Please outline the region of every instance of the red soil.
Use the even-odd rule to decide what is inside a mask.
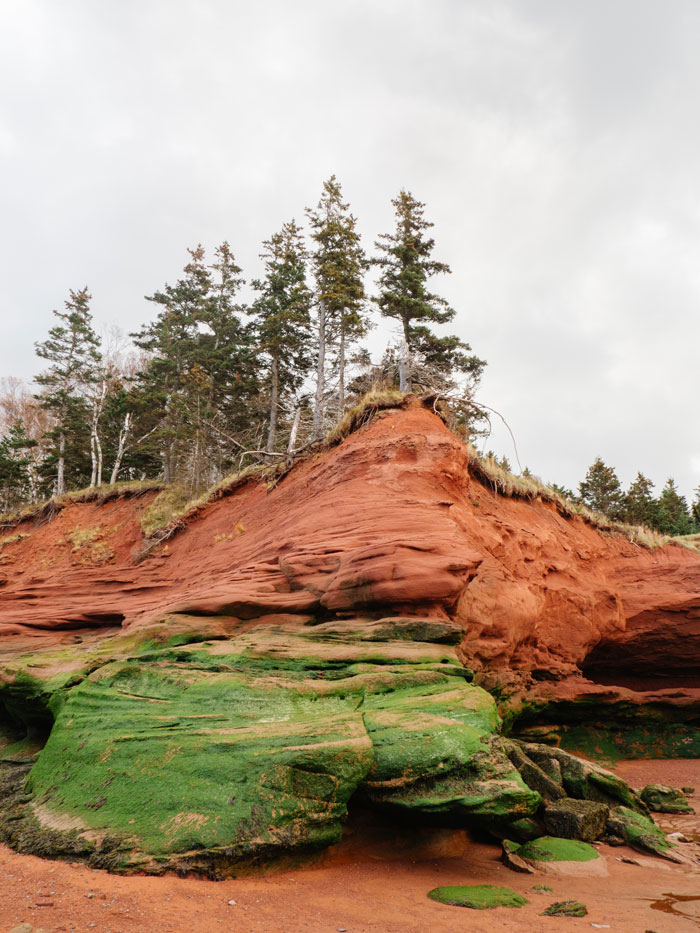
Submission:
[[[53,933],[185,933],[219,931],[227,933],[331,933],[343,928],[350,933],[494,933],[545,933],[606,925],[614,933],[691,933],[700,927],[700,872],[642,856],[627,848],[599,847],[610,869],[607,878],[577,878],[514,874],[499,863],[497,847],[471,841],[459,857],[391,860],[373,860],[371,850],[357,861],[301,871],[219,882],[174,877],[117,876],[75,865],[21,856],[0,845],[0,875],[3,879],[0,918],[4,931],[23,921]],[[523,908],[480,912],[437,904],[427,899],[427,892],[438,885],[485,883],[504,885],[526,896],[531,903]],[[700,760],[621,762],[616,772],[637,784],[653,782],[700,786]],[[554,900],[578,899],[587,905],[588,916],[578,920],[538,916]],[[698,816],[664,816],[667,831],[675,829],[688,833],[700,830]],[[667,903],[676,913],[651,908],[654,902],[666,904],[669,894],[696,899]],[[533,885],[547,883],[553,890],[542,894],[532,890]],[[640,861],[638,865],[618,861],[622,856]],[[700,792],[691,801],[700,811]]]

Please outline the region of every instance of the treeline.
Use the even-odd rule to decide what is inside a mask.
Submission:
[[[577,492],[555,483],[548,484],[551,488],[570,501],[581,504],[613,521],[638,526],[643,526],[667,535],[680,536],[700,533],[700,486],[696,492],[696,498],[690,507],[685,496],[680,494],[673,478],[668,479],[658,496],[653,496],[654,483],[642,473],[638,472],[635,479],[625,491],[614,468],[606,465],[601,458],[596,458],[579,484]],[[490,450],[485,456],[506,472],[512,472],[508,458],[498,456]],[[524,475],[532,476],[526,466]]]
[[[624,491],[614,468],[606,465],[601,458],[597,458],[588,469],[585,478],[579,485],[579,498],[582,503],[616,521],[645,526],[667,535],[684,535],[700,533],[700,486],[697,491],[697,497],[690,508],[685,497],[679,493],[675,480],[669,477],[658,496],[653,495],[654,483],[642,473],[638,472],[633,482]]]
[[[429,287],[432,277],[450,272],[448,265],[433,258],[434,242],[423,204],[403,189],[394,200],[395,229],[377,237],[372,254],[368,254],[335,175],[324,183],[318,205],[306,209],[307,229],[290,220],[262,244],[260,276],[250,279],[252,300],[242,301],[243,274],[227,241],[208,256],[201,245],[191,249],[181,278],[146,297],[155,309],[155,317],[132,334],[129,345],[101,340],[93,328],[89,288],[71,290],[46,339],[35,345],[44,366],[34,379],[38,392],[7,379],[0,400],[0,505],[4,510],[73,489],[130,479],[159,478],[197,491],[255,460],[275,460],[322,436],[359,397],[372,388],[430,388],[457,394],[465,401],[463,420],[471,427],[478,416],[468,405],[485,365],[459,337],[434,330],[454,319],[455,310]],[[397,323],[397,338],[374,365],[360,343],[373,325],[373,310]],[[376,268],[375,289],[368,288],[368,271]]]

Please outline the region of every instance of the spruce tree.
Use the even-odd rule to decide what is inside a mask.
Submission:
[[[639,471],[624,497],[622,512],[624,520],[630,524],[654,527],[657,519],[656,510],[656,503],[652,494],[654,483]]]
[[[0,440],[0,502],[4,511],[30,498],[31,484],[30,469],[32,460],[27,451],[38,444],[27,435],[24,423],[21,418],[15,421]]]
[[[202,245],[189,250],[190,260],[184,267],[184,277],[147,298],[160,308],[157,319],[132,336],[137,345],[150,353],[148,365],[139,378],[139,386],[149,404],[160,416],[160,424],[152,440],[160,442],[163,474],[166,481],[187,480],[193,488],[211,480],[216,472],[220,472],[226,459],[222,441],[224,424],[229,434],[247,425],[248,417],[246,403],[256,389],[252,328],[240,318],[245,309],[238,303],[237,294],[244,280],[227,242],[215,250],[215,262],[208,266]]]
[[[310,313],[312,295],[306,281],[306,257],[301,230],[292,219],[263,244],[263,251],[260,256],[264,263],[265,275],[262,280],[253,280],[253,286],[260,294],[250,308],[255,322],[256,345],[263,362],[261,380],[268,397],[269,418],[266,448],[269,454],[275,450],[279,419],[280,404],[286,397],[298,390],[313,364],[312,328]]]
[[[614,468],[606,466],[601,458],[597,458],[589,468],[584,479],[579,485],[580,500],[591,509],[601,513],[612,519],[616,520],[621,517],[623,502],[623,496],[622,489]]]
[[[383,255],[373,259],[372,263],[380,268],[379,293],[374,299],[382,315],[395,320],[400,324],[404,341],[412,360],[411,368],[421,367],[430,372],[449,379],[454,372],[466,374],[471,392],[477,385],[486,362],[472,354],[470,346],[455,335],[440,336],[434,332],[433,326],[449,323],[456,315],[446,299],[428,290],[428,280],[437,274],[448,274],[452,271],[447,264],[432,258],[435,241],[426,232],[435,225],[424,218],[424,204],[402,189],[392,203],[395,209],[396,225],[394,234],[381,234],[374,245]],[[400,389],[407,392],[409,376],[402,374]]]
[[[55,418],[55,428],[48,434],[53,448],[48,462],[55,465],[54,492],[61,496],[66,490],[66,464],[73,465],[76,476],[83,476],[86,468],[78,461],[87,456],[85,437],[89,435],[86,394],[90,385],[95,382],[100,361],[99,340],[93,329],[90,308],[91,297],[86,287],[78,291],[70,291],[70,297],[65,303],[65,311],[53,311],[60,323],[50,329],[48,340],[35,345],[37,355],[50,363],[49,368],[37,377],[36,382],[45,389],[38,398],[41,405]]]
[[[336,350],[338,376],[338,410],[341,417],[345,404],[346,362],[349,348],[369,330],[369,321],[365,306],[364,273],[369,266],[356,227],[356,219],[350,212],[348,203],[343,202],[340,184],[334,174],[324,183],[322,196],[315,210],[307,209],[315,248],[311,257],[316,286],[318,347],[316,392],[314,410],[314,437],[321,434],[326,375],[326,353],[330,346]]]
[[[670,535],[685,535],[693,533],[693,524],[685,497],[679,494],[674,478],[669,478],[666,483],[659,497],[657,504],[658,510],[657,527],[660,532]]]

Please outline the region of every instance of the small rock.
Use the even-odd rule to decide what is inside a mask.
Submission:
[[[338,928],[337,929],[337,933],[347,933],[346,928],[342,927]]]
[[[616,861],[617,860],[624,863],[633,865],[637,866],[641,866],[641,864],[638,860],[625,856],[620,857],[616,857]]]
[[[610,925],[608,924],[604,924],[590,923],[591,927],[598,929],[610,929]]]
[[[667,835],[666,839],[671,842],[688,843],[692,841],[681,832],[674,832]]]
[[[228,905],[231,906],[236,906],[237,902],[235,901],[237,900],[231,899],[228,901]]]
[[[521,847],[516,844],[508,840],[502,840],[502,854],[501,859],[505,866],[516,872],[534,874],[536,870],[517,855],[517,850]]]
[[[10,930],[9,933],[32,933],[32,926],[28,923],[21,923]]]
[[[93,899],[95,896],[94,892],[89,892],[84,896],[89,899]]]
[[[695,793],[695,788],[690,786],[685,786],[681,788],[682,792],[687,795],[691,795]]]

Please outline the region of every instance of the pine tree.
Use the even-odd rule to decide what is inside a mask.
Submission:
[[[580,500],[591,509],[601,513],[612,519],[619,519],[622,511],[623,499],[622,489],[614,468],[606,466],[601,458],[597,458],[589,468],[584,479],[579,485]]]
[[[394,234],[381,234],[374,245],[383,255],[371,261],[380,268],[379,295],[374,299],[382,315],[400,322],[403,339],[409,355],[409,367],[402,367],[401,390],[408,391],[409,375],[405,370],[421,368],[450,380],[454,372],[467,375],[470,393],[478,384],[485,362],[472,354],[470,346],[455,335],[438,336],[431,326],[449,323],[456,316],[446,299],[428,290],[428,280],[435,275],[451,273],[449,265],[431,258],[436,241],[425,234],[434,224],[424,219],[424,204],[403,189],[392,203],[395,209],[396,227]]]
[[[622,512],[624,520],[629,524],[655,527],[657,519],[656,508],[656,503],[652,494],[654,483],[639,471],[624,497]]]
[[[36,446],[37,442],[32,439],[27,435],[24,423],[21,418],[15,421],[4,436],[0,440],[0,500],[3,510],[7,510],[12,506],[20,503],[29,498],[31,489],[30,469],[32,460],[28,453],[29,449]]]
[[[253,287],[260,293],[250,309],[255,321],[256,344],[264,365],[261,379],[269,397],[269,417],[266,449],[270,454],[275,450],[280,404],[286,397],[298,390],[313,364],[313,354],[310,309],[312,296],[306,281],[306,257],[301,230],[292,219],[263,244],[264,279],[252,281]]]
[[[689,511],[686,499],[679,493],[674,479],[669,477],[659,497],[657,504],[658,510],[657,527],[662,533],[672,535],[684,535],[693,533],[693,523]]]
[[[60,323],[50,329],[48,340],[35,345],[37,355],[50,363],[50,368],[35,379],[45,390],[38,398],[42,406],[54,416],[57,425],[49,435],[54,448],[47,462],[56,466],[54,489],[57,496],[66,492],[66,464],[74,466],[76,475],[85,475],[85,469],[80,461],[86,456],[85,434],[89,435],[86,393],[95,380],[100,361],[99,340],[93,329],[89,303],[91,298],[86,287],[78,291],[71,290],[63,312],[53,310]]]
[[[322,426],[326,373],[326,352],[332,345],[336,348],[338,377],[338,410],[341,417],[345,406],[346,361],[349,348],[369,330],[369,321],[365,308],[365,291],[363,278],[368,265],[356,226],[356,220],[349,210],[349,205],[342,200],[340,185],[334,174],[324,183],[322,196],[315,210],[307,209],[315,248],[311,258],[316,285],[318,348],[316,391],[314,410],[314,437],[320,436]]]
[[[695,527],[693,532],[700,532],[700,486],[695,490],[696,494],[696,497],[692,505],[691,511]]]
[[[167,482],[186,480],[193,489],[210,482],[230,463],[230,438],[235,432],[247,428],[249,421],[248,401],[257,391],[252,327],[241,319],[245,310],[236,298],[244,279],[227,242],[215,249],[215,261],[208,266],[202,245],[189,250],[190,258],[184,269],[184,277],[147,298],[161,308],[156,320],[132,336],[137,346],[150,353],[147,368],[139,376],[139,389],[150,408],[159,414],[160,424],[149,440],[160,445],[163,476]]]

